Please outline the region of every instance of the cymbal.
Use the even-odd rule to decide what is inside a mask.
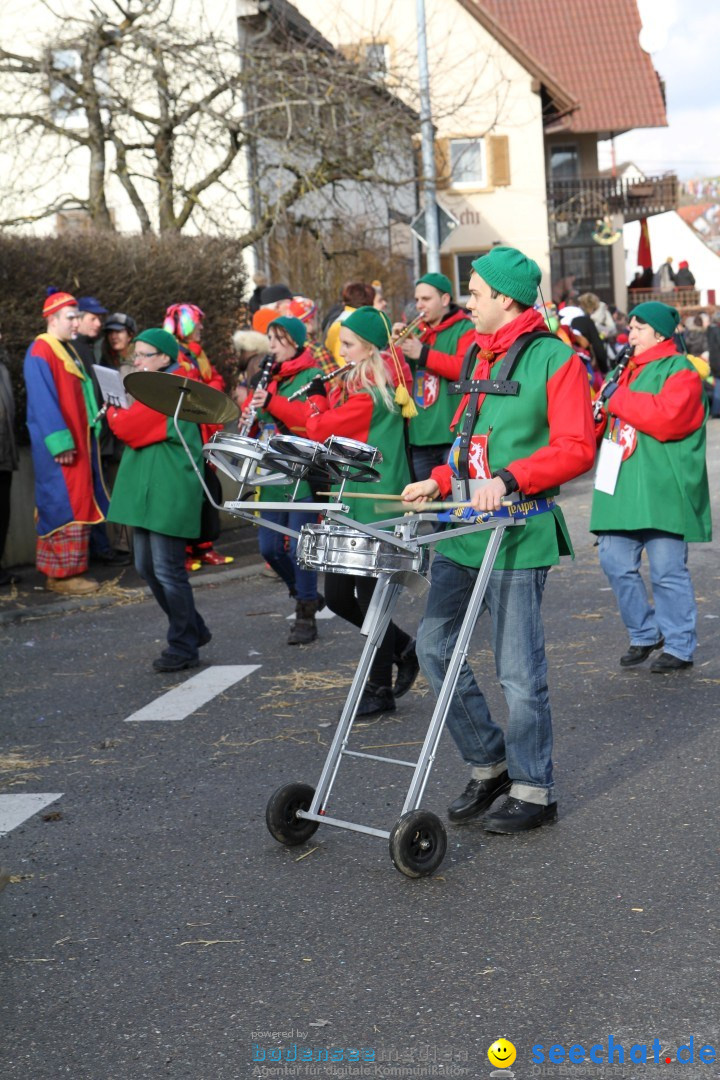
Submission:
[[[138,371],[128,374],[124,380],[124,385],[133,397],[150,408],[169,416],[174,416],[180,397],[182,400],[178,414],[179,419],[200,424],[224,424],[238,418],[239,408],[226,394],[203,383],[187,377],[163,372]]]

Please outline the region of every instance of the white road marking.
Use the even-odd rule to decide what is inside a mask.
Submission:
[[[185,718],[228,688],[254,672],[261,665],[233,665],[231,666],[212,666],[204,670],[128,717],[124,722],[157,721],[177,721]]]
[[[0,795],[0,836],[4,835],[20,825],[25,821],[55,801],[62,797],[62,792],[52,794],[32,794]]]
[[[335,617],[334,613],[327,606],[315,614],[316,620],[327,620]],[[294,613],[287,616],[286,621],[294,620],[296,616]]]

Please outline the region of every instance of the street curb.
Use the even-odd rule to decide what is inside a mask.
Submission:
[[[87,596],[58,601],[48,604],[0,612],[0,626],[86,609],[103,608],[118,603],[120,598],[116,595],[91,594]],[[191,577],[192,588],[201,588],[233,580],[238,580],[261,575],[264,565],[262,561],[245,567],[223,570],[222,574],[215,573],[206,577]],[[127,588],[128,595],[152,596],[149,586]]]

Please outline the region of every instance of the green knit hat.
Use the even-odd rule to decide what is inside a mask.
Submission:
[[[299,348],[305,345],[307,338],[307,330],[305,325],[300,319],[290,316],[281,316],[274,319],[269,325],[268,330],[274,327],[282,327]]]
[[[647,301],[639,304],[629,312],[628,319],[634,316],[639,320],[648,324],[666,340],[672,337],[680,320],[679,312],[675,308],[658,301]]]
[[[452,283],[446,275],[439,273],[431,273],[424,274],[416,283],[416,285],[427,284],[435,288],[442,294],[448,293],[452,298],[453,288]]]
[[[135,343],[142,342],[149,344],[160,353],[168,356],[174,362],[177,360],[179,349],[178,343],[174,336],[168,332],[160,328],[151,328],[144,331],[135,338]]]
[[[390,324],[386,317],[378,310],[371,306],[363,306],[350,313],[343,321],[341,325],[349,329],[359,337],[380,349],[386,348],[390,339]]]
[[[541,272],[537,263],[515,248],[504,246],[496,246],[485,255],[480,257],[471,264],[476,273],[493,289],[527,306],[531,306],[535,303],[541,279]]]

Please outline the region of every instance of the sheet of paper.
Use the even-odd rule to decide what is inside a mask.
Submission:
[[[610,495],[614,493],[623,457],[624,445],[604,438],[600,446],[594,485],[595,489]]]
[[[93,366],[104,401],[112,405],[125,409],[129,408],[129,403],[120,374],[117,370],[98,365]]]

